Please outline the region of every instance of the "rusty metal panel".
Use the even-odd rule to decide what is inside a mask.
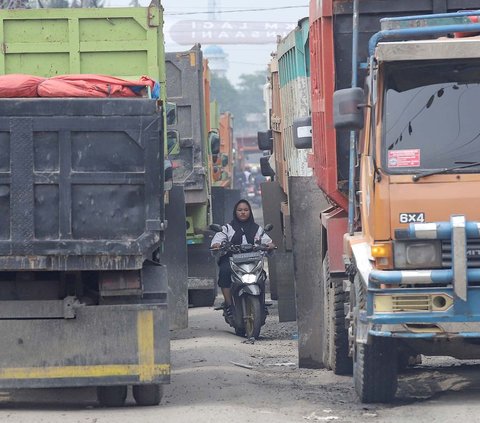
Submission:
[[[330,273],[345,273],[345,267],[343,259],[344,248],[343,243],[343,237],[346,232],[347,234],[348,218],[346,213],[343,209],[336,207],[329,210],[321,214],[322,222],[327,231],[327,247],[330,264]]]
[[[323,291],[320,283],[322,272],[322,250],[321,246],[322,226],[320,218],[320,211],[328,206],[326,198],[317,185],[313,177],[291,177],[289,181],[291,197],[291,215],[296,301],[297,307],[298,343],[299,367],[310,368],[323,368],[322,357],[323,353],[322,334],[324,325],[323,316]]]

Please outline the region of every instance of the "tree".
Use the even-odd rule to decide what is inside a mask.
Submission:
[[[211,72],[211,90],[210,97],[212,101],[216,100],[219,105],[220,112],[228,111],[234,114],[235,118],[237,118],[237,114],[240,112],[239,103],[239,93],[227,78],[218,76]]]
[[[240,96],[242,97],[244,105],[246,106],[249,113],[263,113],[265,108],[263,97],[263,88],[266,82],[266,72],[262,71],[259,71],[253,74],[244,74],[240,75],[239,90]]]
[[[241,128],[253,132],[264,129],[265,124],[263,118],[265,107],[263,97],[263,87],[266,81],[266,72],[257,72],[253,74],[241,74],[238,88],[234,87],[226,77],[219,77],[212,73],[211,80],[211,99],[217,101],[221,112],[229,111],[234,115],[236,132]]]

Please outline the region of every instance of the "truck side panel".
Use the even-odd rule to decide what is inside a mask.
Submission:
[[[144,74],[164,84],[165,83],[164,44],[162,26],[162,8],[150,7],[148,11],[144,8],[60,9],[43,9],[21,10],[2,10],[0,17],[0,30],[3,46],[0,56],[0,74],[22,73],[48,77],[65,74],[86,74],[91,73],[104,74],[131,79],[137,79]]]
[[[205,138],[205,116],[202,72],[203,64],[201,47],[197,45],[189,51],[170,53],[166,54],[167,82],[167,91],[169,100],[177,104],[177,124],[169,126],[169,129],[178,131],[180,138],[180,147],[168,153],[174,164],[174,183],[184,184],[187,205],[193,203],[206,203],[207,199],[205,164],[206,159]]]

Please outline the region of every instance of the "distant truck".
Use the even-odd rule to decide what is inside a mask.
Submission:
[[[161,6],[154,2],[147,8],[1,10],[2,46],[0,54],[0,74],[22,73],[48,77],[64,74],[97,73],[133,79],[148,75],[161,83],[160,101],[149,98],[70,98],[66,99],[24,98],[0,99],[0,337],[0,385],[1,389],[96,386],[100,405],[121,406],[125,402],[128,384],[133,386],[133,396],[139,405],[158,405],[162,394],[162,385],[170,381],[170,340],[168,320],[166,267],[158,261],[167,223],[164,216],[164,159],[166,108],[165,72]]]
[[[177,122],[169,127],[169,139],[177,142],[169,142],[168,155],[173,164],[173,180],[175,185],[183,186],[185,196],[186,239],[188,263],[188,302],[195,306],[212,306],[216,296],[216,268],[214,260],[209,251],[210,241],[208,225],[212,222],[211,211],[211,156],[209,142],[219,143],[218,133],[210,131],[209,71],[199,44],[195,45],[191,50],[179,52],[170,52],[166,54],[167,90],[169,99],[177,105]]]
[[[234,116],[229,112],[225,112],[220,114],[219,118],[216,117],[218,108],[216,102],[211,102],[211,129],[218,127],[219,143],[218,151],[215,151],[216,154],[212,154],[212,169],[211,173],[212,183],[212,217],[214,222],[222,224],[231,220],[233,207],[239,201],[241,196],[240,189],[234,187],[234,177],[236,168],[236,164],[234,156]]]

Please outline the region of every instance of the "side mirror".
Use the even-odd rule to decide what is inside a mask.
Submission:
[[[177,106],[175,103],[167,102],[166,105],[166,119],[167,125],[173,125],[177,123]]]
[[[219,134],[215,131],[210,131],[208,134],[208,140],[210,147],[210,154],[215,155],[219,154],[220,150],[220,139]]]
[[[269,131],[261,132],[257,132],[257,136],[258,148],[263,151],[268,150],[270,151],[273,150],[273,134],[272,130],[267,130]]]
[[[266,224],[264,228],[265,233],[266,232],[270,232],[273,228],[273,225],[271,224]]]
[[[178,131],[174,130],[168,130],[167,133],[167,147],[168,155],[176,155],[180,153],[180,139]]]
[[[269,161],[269,157],[261,157],[260,160],[261,175],[268,177],[273,177],[275,176],[275,172],[274,171],[270,165]]]
[[[217,232],[222,232],[223,230],[222,226],[217,224],[212,224],[209,226],[212,231]]]
[[[300,149],[307,149],[312,148],[312,129],[311,116],[306,117],[294,119],[293,124],[293,141],[295,148]]]
[[[227,155],[222,155],[221,158],[221,165],[222,167],[226,167],[228,164],[229,163],[229,159]]]
[[[364,90],[358,87],[353,88],[343,89],[335,92],[333,98],[333,103],[334,125],[336,129],[358,130],[363,128],[364,124],[364,114],[363,110],[364,106]]]

